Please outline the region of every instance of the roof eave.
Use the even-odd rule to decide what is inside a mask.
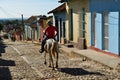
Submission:
[[[70,2],[72,0],[60,0],[57,2],[61,3]]]
[[[47,13],[48,14],[56,12],[62,11],[66,9],[65,3],[52,10]]]

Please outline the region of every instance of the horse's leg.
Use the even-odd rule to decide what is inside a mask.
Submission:
[[[50,48],[49,55],[49,67],[52,67],[54,71],[54,66],[53,57],[51,49]]]
[[[53,70],[54,70],[54,65],[53,56],[51,54],[51,62]]]
[[[51,67],[51,55],[49,50],[49,67]]]
[[[53,59],[51,54],[50,52],[49,59],[49,67],[52,67],[54,71],[54,64]]]
[[[46,61],[46,51],[44,57],[45,59],[44,64],[46,65],[47,64]]]
[[[58,52],[56,52],[56,68],[58,68]]]
[[[46,65],[47,64],[46,60],[47,50],[47,46],[46,43],[44,47],[45,53],[44,57],[45,59],[44,64]]]
[[[56,42],[54,42],[54,45],[52,49],[53,54],[52,58],[53,56],[53,59],[55,59],[56,66],[54,67],[58,68],[58,60],[59,56],[58,52],[59,54],[58,48],[59,50],[58,45],[58,43]],[[54,62],[53,60],[53,64],[54,66]]]
[[[53,53],[54,47],[54,42],[50,42],[50,44],[46,43],[48,44],[47,48],[49,55],[49,67],[52,67],[54,71],[54,60],[53,62],[54,56],[54,51]]]
[[[58,68],[58,60],[59,56],[58,51],[59,47],[58,49],[58,45],[57,42],[55,47],[56,59],[56,68]]]
[[[49,66],[47,67],[51,67],[51,60],[50,49],[50,45],[51,44],[47,43],[47,51],[49,55]]]

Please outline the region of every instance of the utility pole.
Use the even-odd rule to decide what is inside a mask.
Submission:
[[[23,15],[24,14],[21,15],[22,19],[22,26],[24,26]]]
[[[24,23],[23,18],[23,14],[21,15],[22,19],[22,40],[26,39],[24,38],[25,34]]]

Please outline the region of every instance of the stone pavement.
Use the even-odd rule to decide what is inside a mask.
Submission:
[[[37,44],[35,41],[35,44],[34,44],[30,42],[8,42],[10,41],[4,43],[8,46],[5,51],[8,51],[4,54],[2,54],[1,58],[7,62],[6,60],[12,60],[17,65],[13,66],[7,66],[8,77],[13,80],[120,80],[120,73],[115,70],[112,69],[103,65],[93,61],[86,58],[81,58],[84,57],[77,53],[75,53],[73,52],[78,50],[75,48],[68,48],[63,45],[60,45],[60,52],[61,52],[59,56],[59,68],[54,71],[49,68],[45,65],[43,65],[44,61],[44,54],[40,54],[39,51],[40,44]],[[64,48],[66,52],[67,53],[62,52],[63,50]],[[10,79],[6,79],[6,75],[5,78],[4,80],[8,80]],[[0,73],[4,75],[4,74],[2,72]],[[2,62],[4,62],[3,60]],[[3,77],[2,75],[1,77]]]
[[[111,68],[112,69],[117,69],[120,73],[120,57],[117,57],[102,53],[103,52],[100,52],[90,49],[81,50],[73,47],[67,47],[64,45],[60,45],[61,49],[60,47],[60,51],[66,53],[67,56],[72,57],[77,57],[75,58],[79,57],[83,57],[83,59],[87,59],[92,60],[107,66]],[[38,43],[36,42],[32,42],[36,44]],[[38,44],[40,44],[39,42]]]
[[[72,47],[69,48],[64,45],[60,45],[60,51],[66,53],[67,56],[76,58],[79,57],[83,57],[83,59],[85,59],[92,60],[107,66],[111,68],[112,69],[117,69],[120,73],[120,58],[105,54],[101,52],[100,52],[90,49],[81,50],[76,48]],[[31,43],[32,43],[40,45],[41,44],[35,41],[34,42],[30,41],[26,41],[24,42]]]
[[[66,53],[67,53],[68,56],[75,57],[83,57],[83,59],[88,59],[93,60],[107,66],[113,69],[116,69],[120,71],[120,58],[105,54],[101,52],[97,52],[97,51],[91,49],[81,50],[80,50],[76,48],[69,48],[63,45],[62,44],[60,50]]]

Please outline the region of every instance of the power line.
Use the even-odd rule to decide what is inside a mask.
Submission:
[[[8,17],[12,17],[10,18],[14,17],[15,17],[15,16],[7,11],[2,7],[0,7],[0,11],[1,11]],[[17,15],[21,15],[19,14],[17,14]],[[15,15],[16,15],[16,14],[15,14]]]

